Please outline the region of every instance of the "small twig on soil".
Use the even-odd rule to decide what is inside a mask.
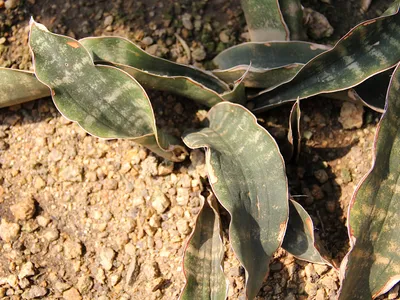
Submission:
[[[185,51],[189,61],[191,61],[191,54],[189,46],[187,44],[184,39],[180,37],[176,32],[175,35],[175,36],[177,39],[182,45]]]
[[[320,214],[319,210],[317,210],[317,214],[319,221],[320,221],[323,234],[325,234],[325,230],[323,222],[321,217]]]

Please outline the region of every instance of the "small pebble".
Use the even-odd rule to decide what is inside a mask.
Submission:
[[[11,206],[10,209],[16,220],[27,220],[33,217],[33,216],[35,212],[35,201],[30,197],[28,197],[23,200]]]
[[[30,288],[30,289],[25,291],[22,295],[22,298],[25,299],[29,299],[40,298],[46,295],[47,293],[47,289],[43,287],[35,285]]]
[[[64,300],[81,300],[82,298],[79,292],[76,288],[70,288],[70,289],[63,292],[63,296]]]
[[[7,222],[4,218],[1,220],[0,229],[0,237],[3,241],[8,242],[10,242],[16,240],[19,235],[20,230],[20,226],[16,223]]]
[[[64,255],[65,255],[67,259],[72,259],[80,257],[82,254],[82,246],[80,242],[75,241],[68,239],[64,244]]]
[[[111,270],[115,256],[115,254],[114,250],[108,247],[103,249],[102,249],[100,253],[100,263],[104,268],[104,269],[108,271]]]
[[[315,178],[322,184],[326,182],[327,180],[328,182],[329,177],[327,173],[324,169],[321,169],[314,172],[314,174]]]
[[[28,262],[24,264],[23,264],[18,275],[18,278],[21,279],[31,276],[35,275],[35,272],[34,267],[32,262]]]
[[[170,206],[170,202],[168,198],[159,190],[157,190],[153,193],[152,200],[152,207],[160,214],[164,213],[168,208]]]
[[[112,25],[114,19],[112,15],[108,15],[110,16],[105,17],[104,22],[104,27],[108,27],[108,26]]]

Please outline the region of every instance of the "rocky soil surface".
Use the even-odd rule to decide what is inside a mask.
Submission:
[[[144,148],[128,140],[103,140],[90,136],[78,126],[60,115],[49,98],[0,110],[0,299],[177,299],[183,286],[182,259],[184,246],[192,230],[202,197],[208,192],[203,151],[191,151],[189,159],[182,163],[172,163],[161,159]],[[119,35],[129,38],[154,55],[206,68],[215,54],[228,47],[249,39],[239,1],[214,0],[204,1],[76,1],[0,0],[0,66],[27,69],[32,67],[27,41],[28,21],[31,15],[55,32],[78,38],[93,35]],[[364,108],[322,98],[302,103],[302,145],[299,164],[287,166],[290,192],[311,214],[320,240],[338,266],[348,248],[345,220],[348,203],[356,185],[371,166],[371,152],[378,114]],[[258,299],[335,299],[339,288],[337,271],[327,266],[316,265],[298,260],[281,249],[271,263],[271,274],[258,295]],[[199,127],[205,115],[205,108],[169,94],[149,91],[160,126],[178,137],[187,128]],[[339,1],[333,5],[325,3],[330,1],[303,1],[326,15],[335,29],[346,31],[360,19],[365,19],[384,9],[385,1],[373,5],[366,15],[361,14],[342,25],[343,18],[332,13],[340,9],[356,10],[355,1]],[[229,299],[243,299],[244,272],[227,244],[224,268],[230,282]],[[259,120],[279,140],[286,138],[289,107],[262,115]],[[383,299],[399,299],[397,284]],[[227,240],[228,213],[222,212]],[[329,40],[325,36],[320,42],[334,42],[335,36]]]

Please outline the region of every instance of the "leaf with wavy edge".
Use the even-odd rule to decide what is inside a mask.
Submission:
[[[7,68],[0,68],[0,108],[15,105],[50,96],[50,90],[48,87],[37,80],[33,72],[24,71]]]
[[[262,92],[252,100],[250,106],[254,112],[260,112],[288,102],[294,102],[299,96],[301,100],[322,93],[328,93],[348,89],[357,85],[371,77],[379,73],[389,69],[396,65],[400,58],[400,16],[397,12],[395,15],[381,17],[363,22],[354,28],[339,41],[332,50],[327,51],[319,55],[306,64],[297,74],[292,80],[271,91]]]
[[[302,6],[299,0],[279,0],[280,9],[282,13],[284,19],[289,29],[290,37],[291,40],[307,40],[308,38],[305,30],[303,24],[303,11]]]
[[[213,59],[213,63],[217,66],[218,70],[213,70],[213,74],[226,82],[230,83],[239,78],[248,70],[248,74],[244,79],[244,83],[246,87],[271,89],[284,83],[291,80],[306,63],[316,56],[330,49],[330,47],[322,45],[305,42],[281,42],[268,42],[264,43],[250,42],[231,47],[223,51]]]
[[[157,131],[153,110],[147,95],[141,86],[128,74],[112,66],[95,66],[87,50],[75,39],[51,33],[42,25],[31,20],[29,44],[34,58],[35,74],[40,81],[51,89],[53,101],[60,112],[67,118],[78,123],[81,127],[91,134],[103,138],[130,138],[143,145],[160,155],[171,160],[179,161],[183,159],[186,152],[183,146],[177,145],[173,138]]]
[[[132,75],[140,84],[147,88],[165,91],[180,95],[194,100],[200,103],[210,107],[225,100],[242,103],[246,103],[246,97],[243,89],[237,84],[234,90],[230,90],[229,86],[210,73],[201,70],[193,67],[179,64],[150,55],[128,40],[120,37],[90,37],[79,40],[83,45],[91,54],[96,63],[101,63],[108,62]]]
[[[321,254],[318,249],[314,236],[314,226],[310,216],[304,208],[300,204],[295,201],[291,200],[289,204],[289,220],[282,247],[296,258],[317,264],[324,264],[331,265]]]
[[[390,82],[387,96],[385,112],[382,117],[377,130],[374,143],[374,161],[371,169],[358,186],[349,205],[348,216],[348,228],[351,248],[341,265],[341,289],[339,299],[361,300],[375,298],[391,289],[400,279],[400,242],[399,238],[400,226],[400,185],[399,181],[400,171],[400,66],[399,63]]]
[[[206,162],[209,181],[218,200],[227,210],[231,216],[231,221],[229,231],[231,245],[236,255],[246,271],[246,293],[249,299],[254,299],[262,285],[263,280],[268,273],[271,256],[282,243],[287,224],[288,214],[288,189],[284,163],[276,143],[269,133],[262,127],[258,125],[255,117],[246,109],[240,105],[227,102],[216,104],[208,113],[209,126],[198,131],[188,134],[183,138],[186,145],[191,148],[206,148]]]
[[[203,200],[203,205],[197,217],[195,227],[186,247],[184,258],[184,271],[186,279],[186,284],[180,298],[182,300],[202,299],[207,300],[226,300],[229,283],[224,275],[222,262],[224,257],[224,246],[221,234],[221,227],[217,203],[215,198],[212,194],[206,201]]]
[[[278,0],[241,0],[241,3],[245,16],[250,35],[251,41],[256,42],[260,42],[274,40],[289,40],[289,31],[281,13]]]

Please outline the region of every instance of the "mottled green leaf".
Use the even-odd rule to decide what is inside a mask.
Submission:
[[[81,127],[93,135],[103,138],[130,138],[153,150],[158,154],[169,159],[178,161],[183,159],[185,151],[182,146],[177,146],[173,138],[159,132],[156,127],[152,107],[147,95],[141,86],[128,74],[112,66],[95,66],[87,50],[77,41],[71,38],[51,33],[42,25],[31,20],[30,45],[34,59],[35,74],[41,82],[51,88],[52,98],[59,111],[67,118],[78,123]]]
[[[301,5],[300,0],[279,0],[279,5],[285,21],[289,30],[291,40],[307,40],[307,35],[304,29],[303,22],[303,10]]]
[[[214,58],[213,63],[217,66],[218,70],[212,71],[215,75],[226,82],[231,83],[238,79],[248,70],[248,72],[243,81],[246,87],[270,89],[291,80],[305,64],[317,55],[331,48],[322,45],[305,42],[271,42],[261,43],[251,42],[245,43],[226,49]]]
[[[375,139],[375,149],[373,167],[360,183],[349,205],[348,221],[351,249],[341,265],[341,291],[339,299],[360,300],[375,298],[389,290],[396,283],[400,280],[400,241],[399,237],[400,227],[400,184],[399,180],[400,172],[400,65],[398,65],[392,77],[386,101],[386,108],[378,127]]]
[[[289,220],[287,229],[282,246],[284,249],[294,256],[299,259],[318,264],[331,264],[324,258],[323,258],[318,249],[316,243],[314,236],[314,226],[311,218],[303,207],[295,201],[291,200],[289,204]]]
[[[272,255],[281,244],[287,224],[288,212],[288,194],[284,163],[276,142],[265,129],[258,125],[255,117],[245,108],[237,104],[226,102],[215,105],[209,112],[208,117],[209,123],[208,127],[184,136],[184,142],[191,148],[206,148],[206,159],[209,181],[218,200],[227,210],[231,216],[231,221],[229,231],[232,248],[246,271],[246,293],[249,299],[253,299],[257,294],[269,269],[268,265]]]
[[[153,56],[147,53],[133,43],[126,39],[118,37],[92,37],[79,40],[91,54],[96,63],[108,62],[132,75],[140,84],[147,88],[171,92],[194,100],[200,103],[211,107],[217,103],[227,100],[243,103],[246,101],[245,95],[243,89],[238,88],[231,91],[229,86],[210,73],[201,70],[193,67],[179,64]]]
[[[278,0],[241,0],[242,8],[244,12],[249,31],[251,40],[254,42],[261,42],[275,40],[289,40],[289,31],[283,19]]]
[[[400,60],[400,16],[397,12],[395,15],[388,16],[366,21],[357,26],[344,36],[336,45],[333,49],[325,52],[317,56],[304,66],[290,82],[286,83],[271,91],[266,91],[261,93],[252,100],[251,106],[256,113],[288,102],[295,101],[299,96],[301,100],[322,93],[328,93],[348,89],[359,84],[372,76],[391,68]]]
[[[6,68],[0,68],[0,108],[18,104],[38,99],[45,97],[50,96],[50,89],[45,85],[36,79],[34,73],[30,72]]]
[[[220,221],[217,203],[215,197],[211,196],[207,201],[204,201],[202,209],[197,217],[195,227],[186,248],[184,259],[184,271],[186,278],[186,284],[180,299],[185,300],[199,299],[210,300],[226,300],[229,283],[225,277],[222,264],[224,253],[224,246],[221,235]]]

